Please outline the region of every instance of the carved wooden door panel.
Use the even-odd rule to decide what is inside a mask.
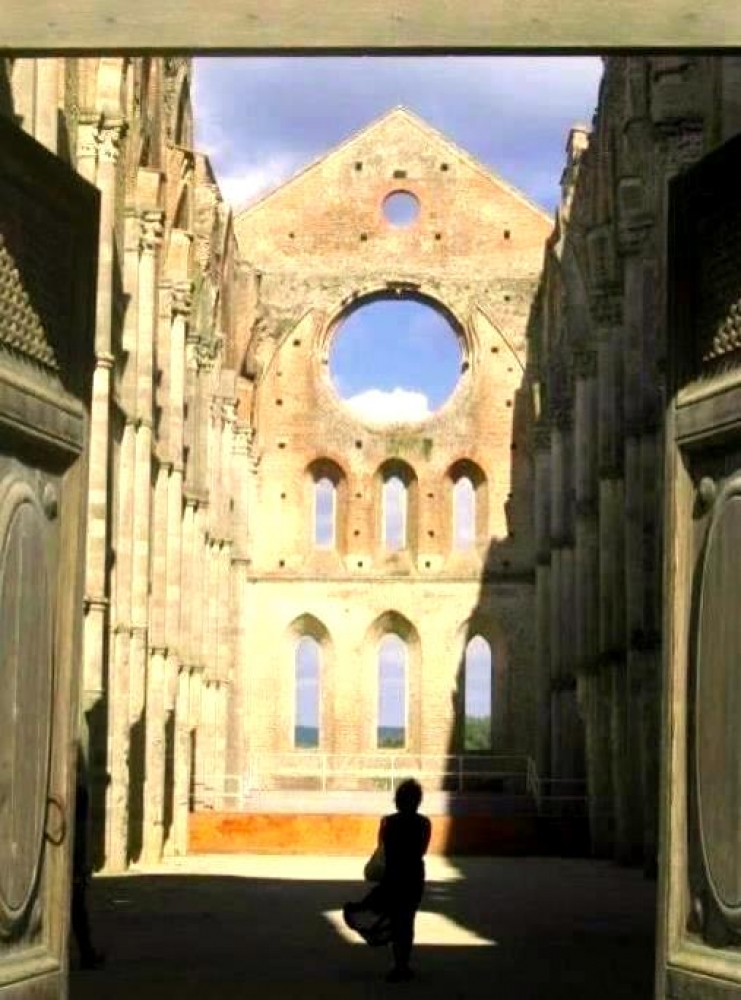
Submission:
[[[84,547],[85,446],[91,368],[98,202],[96,191],[8,121],[0,118],[0,997],[21,1000],[65,996],[67,935],[74,793],[73,782]]]
[[[657,995],[684,999],[741,996],[741,137],[728,143],[673,183],[671,198],[669,303],[669,347],[672,399],[667,415],[667,599],[662,846]]]

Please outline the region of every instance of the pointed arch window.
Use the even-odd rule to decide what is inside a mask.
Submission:
[[[314,482],[314,546],[324,548],[330,548],[336,545],[336,487],[333,481],[327,476],[323,476]]]
[[[455,462],[449,469],[447,475],[450,519],[449,543],[453,550],[461,551],[472,550],[478,545],[485,545],[489,534],[488,525],[488,489],[486,477],[481,467],[470,459],[462,458]]]
[[[454,526],[453,537],[454,549],[468,549],[474,547],[476,540],[476,492],[473,481],[468,476],[464,475],[456,480],[453,487],[453,522]]]
[[[336,462],[326,457],[318,457],[309,463],[306,470],[306,544],[315,549],[344,551],[346,544],[347,520],[347,483],[344,471]]]
[[[400,748],[406,746],[407,705],[406,679],[407,665],[407,648],[403,640],[397,634],[389,633],[382,638],[378,648],[378,705],[377,744],[378,748]]]
[[[387,550],[394,551],[404,550],[407,546],[407,535],[408,501],[406,485],[398,475],[392,475],[384,479],[383,486],[383,530],[384,546]]]
[[[320,684],[321,650],[319,643],[312,636],[304,636],[298,641],[295,651],[295,709],[294,746],[298,749],[309,749],[318,747],[320,742]]]
[[[464,683],[465,704],[464,711],[464,750],[470,751],[491,749],[492,744],[493,688],[493,663],[491,647],[481,635],[475,635],[468,642],[465,650]]]

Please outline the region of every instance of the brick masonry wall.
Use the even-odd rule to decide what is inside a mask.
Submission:
[[[531,635],[533,548],[531,500],[531,388],[524,380],[525,332],[551,222],[541,210],[408,112],[396,109],[237,218],[235,228],[241,254],[253,267],[257,317],[240,368],[251,384],[254,471],[248,489],[253,498],[243,526],[248,557],[238,602],[244,662],[236,664],[245,748],[265,752],[291,750],[293,737],[295,643],[302,630],[314,629],[324,644],[322,687],[322,748],[336,753],[375,750],[377,645],[385,629],[399,629],[409,644],[409,749],[438,754],[461,748],[455,720],[463,705],[459,674],[464,643],[476,630],[491,642],[495,660],[494,748],[530,752],[534,745],[534,661]],[[442,408],[422,423],[378,427],[357,419],[339,399],[328,376],[329,349],[342,317],[367,298],[397,294],[421,298],[446,314],[460,338],[464,366],[455,392]],[[408,551],[393,554],[384,551],[381,534],[382,463],[403,460],[415,476]],[[462,458],[476,463],[487,485],[476,494],[481,515],[475,549],[453,551],[451,465]],[[337,546],[329,551],[313,547],[313,461],[330,459],[339,470]],[[397,189],[415,194],[421,207],[416,222],[406,228],[390,226],[383,214],[384,197]]]

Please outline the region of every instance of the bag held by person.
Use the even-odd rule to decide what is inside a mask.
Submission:
[[[385,859],[385,854],[383,846],[379,845],[374,851],[364,867],[364,877],[366,881],[376,883],[381,881],[384,877],[386,864]]]

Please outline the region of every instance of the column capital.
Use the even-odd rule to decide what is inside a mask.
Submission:
[[[212,370],[223,345],[224,339],[222,335],[215,332],[212,336],[208,337],[201,336],[196,343],[196,358],[199,369],[208,372]]]
[[[172,294],[171,307],[173,316],[182,316],[188,319],[191,313],[193,301],[193,282],[189,280],[176,282],[172,285]]]
[[[139,237],[139,245],[142,255],[154,256],[162,240],[163,230],[163,221],[164,213],[159,210],[144,210],[139,215],[140,230]]]
[[[116,164],[119,158],[121,142],[127,125],[121,120],[104,120],[99,126],[95,136],[95,140],[97,148],[98,162]]]
[[[96,352],[96,367],[103,369],[110,370],[114,367],[115,359],[113,354],[106,352]]]

